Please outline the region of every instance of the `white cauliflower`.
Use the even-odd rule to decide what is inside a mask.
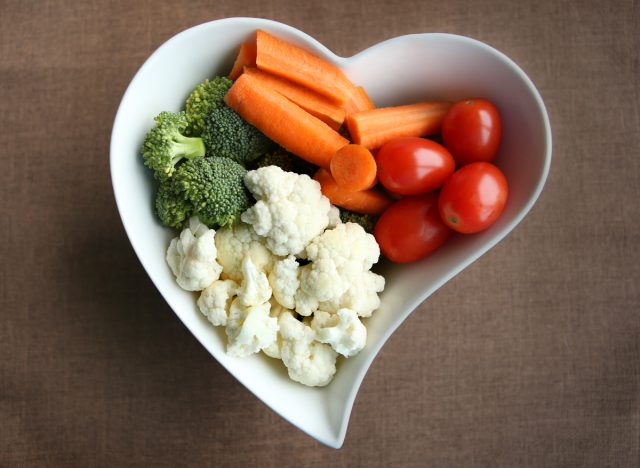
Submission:
[[[277,340],[278,323],[278,319],[270,316],[269,312],[270,308],[270,302],[265,302],[259,305],[247,307],[241,304],[239,298],[235,298],[231,304],[226,329],[226,333],[228,338],[227,349],[227,354],[238,357],[244,357],[258,352],[263,349],[271,346]]]
[[[289,377],[293,380],[308,386],[323,386],[328,384],[332,379],[336,371],[335,365],[337,354],[331,347],[315,340],[315,332],[307,325],[295,319],[291,312],[286,311],[280,314],[278,321],[281,341],[280,348],[280,357],[287,368]]]
[[[244,180],[246,186],[258,201],[241,215],[242,221],[251,225],[257,234],[264,237],[267,246],[274,254],[282,256],[299,254],[311,240],[323,232],[328,225],[331,208],[329,200],[322,195],[319,183],[308,176],[284,171],[276,166],[267,166],[247,173]]]
[[[312,329],[316,332],[316,339],[321,342],[328,344],[338,353],[346,357],[354,356],[360,352],[366,344],[367,332],[366,328],[362,323],[355,311],[345,308],[341,308],[337,313],[333,314],[323,311],[316,311],[310,325]]]
[[[267,273],[271,270],[274,262],[277,258],[266,248],[261,239],[248,224],[240,223],[236,224],[224,227],[218,230],[215,237],[216,244],[218,252],[218,261],[222,266],[222,276],[235,281],[241,284],[243,278],[242,269],[242,264],[246,255],[249,254],[253,263],[259,271]]]
[[[173,238],[166,253],[166,260],[175,276],[180,287],[189,291],[201,291],[218,279],[223,268],[216,260],[217,253],[215,238],[216,231],[209,229],[196,218],[191,218],[188,226],[181,233],[179,238]]]
[[[295,296],[296,311],[303,316],[308,316],[319,309],[335,313],[341,308],[353,309],[359,316],[369,317],[380,304],[378,293],[384,289],[384,278],[369,271],[373,264],[378,261],[380,253],[379,247],[372,234],[367,234],[360,225],[353,223],[345,223],[325,232],[311,241],[303,253],[311,263],[299,268],[300,286]]]
[[[263,347],[263,352],[268,356],[275,359],[281,359],[280,349],[282,342],[280,333],[278,333],[277,338],[272,344],[264,348]],[[270,316],[278,319],[281,314],[287,312],[292,314],[292,311],[284,307],[276,301],[274,297],[270,298],[271,307],[270,312]]]
[[[319,308],[326,311],[336,312],[342,308],[346,308],[356,311],[360,317],[368,317],[372,315],[372,312],[379,308],[380,304],[379,292],[383,291],[385,284],[385,278],[368,270],[362,273],[357,287],[350,287],[343,295],[338,298],[320,303]]]
[[[342,221],[340,217],[340,211],[338,207],[331,205],[330,211],[328,215],[329,221],[329,222],[327,226],[328,229],[332,229],[336,227],[338,225],[342,223]]]
[[[230,305],[237,292],[239,286],[234,280],[218,280],[213,282],[210,286],[203,290],[197,302],[197,304],[200,310],[214,326],[226,326],[227,322]]]
[[[272,294],[272,291],[265,273],[258,270],[252,260],[250,254],[246,254],[242,266],[243,277],[242,282],[237,294],[241,304],[248,307],[261,305],[269,300]]]
[[[291,309],[295,309],[295,294],[299,286],[298,273],[298,264],[294,256],[290,256],[286,258],[278,261],[274,265],[274,266],[268,277],[274,296],[278,303],[286,308]]]

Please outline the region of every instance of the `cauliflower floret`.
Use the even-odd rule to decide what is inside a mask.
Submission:
[[[258,271],[249,254],[247,254],[242,264],[243,277],[241,285],[237,293],[241,304],[245,306],[256,306],[266,302],[270,299],[272,292],[267,276],[264,272]]]
[[[179,286],[188,291],[201,291],[218,279],[223,268],[216,260],[217,253],[215,238],[216,231],[209,229],[196,218],[190,218],[188,227],[181,232],[179,238],[173,238],[166,253],[166,260],[175,276]]]
[[[282,256],[299,254],[312,239],[322,233],[329,223],[330,201],[322,195],[319,183],[308,176],[287,172],[276,166],[267,166],[247,173],[244,180],[248,189],[258,201],[255,205],[244,212],[241,216],[242,221],[251,225],[257,234],[264,237],[267,246],[274,254]]]
[[[377,262],[380,254],[379,246],[371,234],[367,234],[360,225],[353,223],[345,223],[325,232],[311,241],[303,253],[311,263],[300,268],[299,276],[300,286],[295,296],[296,312],[307,317],[320,308],[325,311],[336,312],[341,308],[353,309],[359,316],[369,317],[379,305],[378,293],[384,289],[384,278],[369,271],[373,264]]]
[[[243,278],[242,269],[242,264],[247,253],[258,270],[267,273],[271,270],[274,262],[277,258],[263,245],[260,238],[249,225],[242,223],[235,224],[226,226],[218,230],[215,237],[216,244],[218,252],[218,261],[222,266],[222,276],[235,281],[241,284]]]
[[[385,278],[370,271],[364,271],[359,283],[359,287],[351,287],[341,296],[337,299],[329,300],[331,301],[320,302],[318,308],[325,311],[336,312],[342,308],[347,308],[358,312],[358,316],[367,317],[372,316],[372,312],[379,308],[381,302],[378,293],[384,290],[385,282]]]
[[[366,343],[367,333],[366,328],[361,322],[356,313],[352,310],[346,308],[342,308],[335,314],[323,311],[316,311],[311,322],[311,327],[316,333],[316,339],[321,342],[328,344],[338,353],[346,357],[350,357],[359,353],[364,347]]]
[[[281,359],[280,348],[282,343],[282,339],[280,333],[277,333],[277,339],[272,344],[264,348],[263,347],[263,352],[268,356],[275,359]],[[276,301],[276,300],[273,296],[270,300],[271,307],[270,312],[270,316],[278,319],[281,314],[285,312],[292,313],[291,310],[284,307]]]
[[[328,384],[332,379],[336,371],[335,365],[337,354],[331,347],[315,340],[315,332],[307,325],[295,319],[291,312],[285,311],[280,316],[278,320],[279,328],[279,334],[281,338],[280,353],[281,358],[288,370],[289,377],[293,380],[308,386],[323,386]]]
[[[273,295],[278,302],[280,304],[286,308],[291,309],[295,309],[295,294],[299,286],[298,273],[298,264],[294,256],[290,256],[282,260],[277,261],[269,275],[269,282],[273,291]]]
[[[342,221],[340,217],[340,209],[335,206],[331,205],[331,207],[328,215],[329,221],[328,225],[327,226],[328,229],[332,229],[336,227],[338,225],[342,223]]]
[[[271,317],[269,313],[270,307],[270,302],[265,302],[259,305],[247,307],[241,304],[239,298],[235,298],[231,304],[226,329],[226,333],[228,338],[227,349],[227,354],[238,357],[244,357],[259,352],[260,350],[270,346],[276,341],[278,328],[278,319]]]
[[[218,280],[213,282],[210,286],[203,290],[197,302],[197,304],[200,310],[214,326],[226,326],[227,322],[230,305],[237,292],[239,286],[234,280]]]

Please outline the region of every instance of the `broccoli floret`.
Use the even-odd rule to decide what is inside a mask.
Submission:
[[[318,169],[318,167],[291,153],[281,147],[260,157],[255,161],[254,166],[256,169],[273,165],[280,167],[283,170],[287,172],[293,172],[299,174],[313,175]]]
[[[156,126],[148,132],[145,138],[142,152],[144,164],[153,170],[157,179],[161,181],[171,177],[175,169],[176,164],[183,159],[191,159],[202,157],[205,153],[205,147],[201,138],[184,136],[184,132],[187,125],[186,115],[183,111],[176,114],[164,111],[155,117]]]
[[[205,124],[201,135],[208,155],[229,158],[245,166],[272,148],[273,142],[256,128],[245,121],[232,109],[225,105],[220,107],[211,109],[205,118]]]
[[[187,98],[185,109],[188,121],[188,125],[186,130],[186,134],[192,136],[199,136],[204,126],[204,119],[211,109],[224,105],[223,99],[233,83],[228,77],[220,76],[210,80],[208,79],[198,85]]]
[[[155,205],[156,213],[164,226],[175,228],[181,228],[186,220],[190,217],[193,211],[193,207],[191,203],[179,189],[177,186],[175,176],[160,183],[156,194]]]
[[[211,228],[215,228],[229,224],[238,218],[242,212],[251,206],[253,199],[244,184],[243,180],[247,170],[240,164],[230,159],[221,157],[207,157],[185,162],[178,167],[174,175],[176,189],[190,202],[194,209],[193,213],[206,225]]]
[[[343,223],[351,222],[356,223],[362,226],[365,231],[372,234],[377,220],[377,216],[366,214],[361,214],[353,212],[346,210],[340,209],[340,218]]]

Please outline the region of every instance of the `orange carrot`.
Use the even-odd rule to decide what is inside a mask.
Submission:
[[[246,42],[241,45],[239,52],[232,69],[229,75],[229,79],[235,80],[242,74],[244,67],[249,66],[256,66],[256,43],[255,39]]]
[[[320,168],[314,176],[314,179],[320,183],[322,192],[330,201],[334,205],[338,206],[357,213],[366,214],[380,214],[393,202],[384,194],[376,190],[372,189],[353,192],[345,191],[339,187],[327,169]]]
[[[346,113],[348,114],[370,110],[375,108],[375,106],[371,100],[363,87],[357,86],[354,90],[350,99],[345,108]]]
[[[368,149],[360,145],[350,144],[339,149],[331,160],[330,165],[331,174],[339,187],[346,191],[357,191],[369,189],[374,186],[376,182],[377,166],[375,159]]]
[[[257,52],[256,61],[258,68],[282,77],[311,89],[327,97],[342,107],[346,105],[351,96],[354,86],[338,67],[299,47],[295,46],[275,37],[264,31],[257,30]]]
[[[295,104],[276,91],[266,86],[254,77],[248,74],[243,74],[235,82],[225,97],[225,102],[238,113],[241,117],[284,148],[311,163],[323,167],[329,167],[331,159],[338,149],[348,144],[348,140],[343,137],[324,123]]]
[[[447,102],[434,101],[395,107],[380,108],[349,114],[346,119],[347,125],[353,141],[370,149],[374,149],[395,138],[412,136],[416,137],[438,133],[445,115],[452,103]]]
[[[325,97],[309,89],[285,79],[269,73],[253,68],[245,67],[244,73],[251,75],[266,86],[271,88],[278,92],[308,112],[321,120],[331,127],[336,130],[342,125],[345,115],[345,111]]]

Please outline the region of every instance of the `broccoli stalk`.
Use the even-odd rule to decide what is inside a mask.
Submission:
[[[172,176],[176,166],[182,159],[192,159],[204,156],[205,152],[205,147],[201,138],[197,137],[188,137],[183,135],[188,123],[185,112],[173,113],[164,111],[155,117],[156,126],[148,132],[144,141],[142,153],[145,165],[153,170],[157,179],[162,181]]]
[[[232,109],[225,105],[211,109],[205,118],[204,125],[201,136],[207,151],[208,156],[215,156],[228,158],[238,162],[244,166],[246,166],[260,156],[267,153],[275,144],[255,127],[251,125]]]
[[[231,223],[239,218],[240,214],[250,207],[253,202],[251,195],[244,185],[244,177],[247,171],[243,166],[236,162],[227,158],[217,157],[207,157],[185,162],[178,167],[173,177],[177,194],[185,199],[193,208],[193,212],[203,223],[211,228],[217,228]]]

